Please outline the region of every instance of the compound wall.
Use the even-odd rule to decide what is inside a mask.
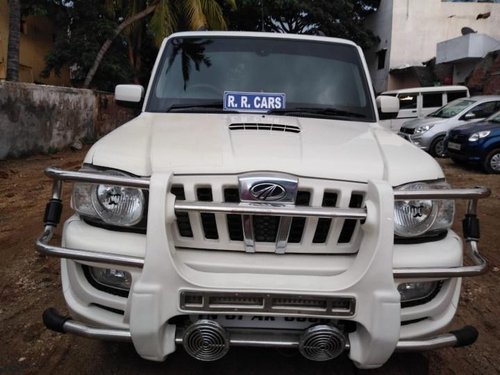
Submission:
[[[0,85],[0,159],[13,158],[31,154],[53,152],[66,147],[78,141],[91,141],[101,137],[129,119],[133,116],[132,110],[119,107],[115,104],[112,94],[95,92],[90,90],[41,85],[8,82],[2,81]]]

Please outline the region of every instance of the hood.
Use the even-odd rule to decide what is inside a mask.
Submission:
[[[439,118],[437,117],[427,117],[419,119],[419,118],[408,121],[403,123],[402,127],[410,129],[414,129],[418,127],[431,124],[435,124],[443,122],[450,119]]]
[[[465,124],[457,127],[449,131],[451,135],[451,133],[458,134],[463,134],[468,135],[480,131],[498,129],[500,129],[500,123],[496,122],[484,121],[474,122]]]
[[[366,123],[279,116],[230,114],[170,114],[144,113],[138,118],[122,126],[96,143],[87,156],[86,162],[105,167],[120,169],[137,175],[146,176],[159,172],[171,172],[178,174],[240,174],[255,171],[274,171],[307,177],[356,181],[363,182],[382,179],[393,180],[393,184],[424,179],[441,178],[440,169],[435,167],[434,163],[422,162],[422,157],[427,160],[423,153],[399,137],[374,124]]]

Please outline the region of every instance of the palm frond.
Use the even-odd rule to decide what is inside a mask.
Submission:
[[[223,30],[227,29],[227,25],[224,18],[221,6],[217,1],[213,0],[199,0],[201,7],[201,9],[206,18],[207,25],[206,25],[209,29],[214,30]]]
[[[202,29],[208,26],[206,17],[203,11],[202,0],[184,0],[184,10],[186,17],[186,22],[190,30],[197,30]]]
[[[150,22],[149,27],[154,37],[155,45],[160,46],[164,38],[172,33],[176,30],[177,26],[177,19],[170,5],[170,1],[166,0],[160,0],[154,12]]]

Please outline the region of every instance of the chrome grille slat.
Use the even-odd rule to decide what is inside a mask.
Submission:
[[[330,241],[334,241],[338,242],[339,237],[346,220],[344,219],[338,219],[333,222],[330,231],[329,235],[327,239],[327,243],[330,243]],[[348,207],[351,199],[352,192],[347,193],[343,192],[337,195],[337,205],[344,207]]]
[[[253,217],[249,215],[243,215],[242,218],[243,231],[243,235],[244,239],[243,240],[245,248],[245,252],[250,253],[256,252],[255,251],[255,241],[254,236]]]
[[[194,212],[188,212],[189,217],[194,240],[199,241],[206,240],[203,231],[200,213]],[[192,184],[184,184],[184,190],[186,201],[197,201],[197,198],[194,185]]]
[[[271,213],[265,204],[239,203],[238,175],[206,176],[191,176],[174,176],[172,186],[183,186],[186,196],[186,201],[177,199],[175,205],[177,215],[188,212],[193,232],[193,238],[180,235],[176,222],[170,226],[170,232],[176,247],[183,249],[213,250],[268,253],[282,252],[282,248],[287,253],[330,254],[345,254],[356,253],[361,241],[362,231],[359,221],[367,216],[365,208],[353,209],[348,207],[353,193],[365,195],[367,184],[359,183],[301,178],[297,191],[307,194],[301,198],[301,204],[293,205],[274,206]],[[200,213],[212,213],[215,217],[214,223],[218,234],[218,239],[206,238]],[[331,218],[331,226],[328,236],[320,243],[313,243],[314,236],[318,223],[318,218]],[[356,221],[356,225],[348,242],[338,243],[346,217]],[[206,188],[211,187],[213,201],[197,201],[196,190],[201,187]],[[259,234],[258,241],[256,236],[262,228],[269,229],[265,216],[276,218],[275,233]],[[335,207],[322,207],[325,192],[334,193],[338,195]],[[290,243],[290,227],[285,218],[289,216],[300,220],[300,224],[295,223],[294,232],[295,240]],[[245,244],[243,220],[245,216],[249,217]],[[264,221],[258,219],[260,229],[255,227],[255,217],[264,217]]]

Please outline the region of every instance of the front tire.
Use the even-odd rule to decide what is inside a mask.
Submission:
[[[445,136],[440,136],[435,139],[432,142],[429,150],[430,154],[434,157],[445,157],[444,140]]]
[[[483,169],[484,169],[486,173],[495,174],[500,174],[500,147],[499,149],[495,149],[489,152],[483,162]]]

